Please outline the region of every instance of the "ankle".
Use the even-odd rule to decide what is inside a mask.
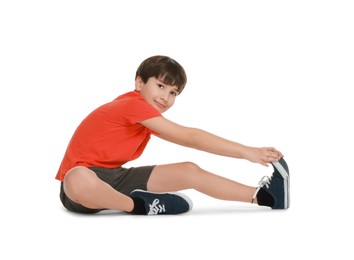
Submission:
[[[255,188],[255,190],[251,200],[251,204],[258,204],[257,196],[256,196],[259,190],[259,186],[258,188]]]

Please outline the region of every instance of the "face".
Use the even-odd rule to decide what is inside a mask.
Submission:
[[[136,90],[140,91],[140,93],[146,100],[150,104],[154,107],[161,113],[163,113],[169,109],[173,105],[178,94],[178,90],[176,86],[171,86],[164,83],[160,80],[154,77],[150,77],[146,83],[143,82],[140,77],[137,77],[135,84]]]

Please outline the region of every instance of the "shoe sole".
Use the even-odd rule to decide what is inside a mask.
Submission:
[[[283,177],[284,181],[284,209],[285,209],[289,208],[290,202],[289,190],[290,186],[289,178],[289,174],[286,169],[285,169],[281,163],[277,162],[272,162],[273,165],[281,175]]]
[[[154,194],[162,194],[160,195],[166,194],[175,195],[181,197],[187,201],[189,205],[189,210],[183,213],[184,214],[185,214],[191,211],[193,207],[193,203],[191,199],[186,195],[182,193],[176,192],[151,192],[139,189],[136,189],[132,191],[132,193],[135,192],[149,193],[149,194],[153,193]]]

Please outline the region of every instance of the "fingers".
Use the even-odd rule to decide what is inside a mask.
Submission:
[[[281,152],[272,147],[265,147],[266,151],[264,155],[265,156],[265,160],[267,163],[271,163],[271,162],[280,160],[283,156]]]
[[[258,152],[254,155],[258,155],[252,159],[250,159],[250,161],[258,163],[266,167],[268,167],[270,163],[278,161],[283,157],[283,154],[279,151],[277,150],[273,147],[264,147],[260,148],[257,148],[254,150]]]

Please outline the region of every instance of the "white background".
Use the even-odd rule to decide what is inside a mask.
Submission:
[[[1,259],[100,259],[139,259],[204,259],[276,259],[321,258],[352,259],[353,209],[353,124],[354,20],[354,9],[349,1],[137,1],[0,1],[0,74],[1,152],[0,221]],[[164,115],[177,123],[201,128],[230,139],[252,146],[273,146],[282,151],[289,165],[291,177],[291,208],[286,211],[274,211],[242,203],[219,201],[189,190],[185,192],[194,200],[194,209],[189,215],[173,216],[139,217],[118,213],[83,216],[66,212],[59,200],[59,183],[54,178],[71,135],[82,119],[94,108],[133,88],[136,69],[142,60],[156,54],[168,55],[183,65],[188,74],[188,84],[172,109]],[[255,187],[262,176],[271,174],[272,170],[246,161],[220,157],[162,142],[153,137],[143,156],[129,165],[140,165],[192,161],[208,170]]]

